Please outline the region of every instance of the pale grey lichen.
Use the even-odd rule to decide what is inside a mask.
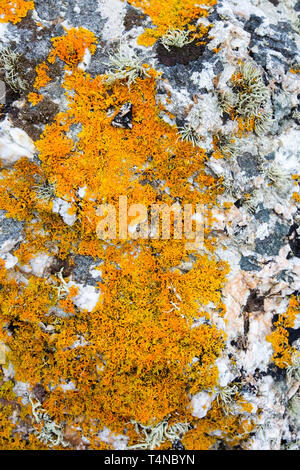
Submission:
[[[26,89],[28,85],[20,76],[18,71],[19,55],[8,46],[0,51],[0,68],[4,71],[5,75],[5,80],[12,90],[16,92],[27,90]]]
[[[162,36],[161,41],[162,45],[169,51],[170,51],[170,47],[174,47],[181,48],[187,45],[193,41],[193,39],[189,38],[189,31],[179,30],[181,29],[176,29],[172,28],[174,29],[170,29]]]
[[[42,406],[39,400],[33,398],[33,396],[28,396],[32,407],[32,413],[36,423],[41,426],[41,430],[34,432],[37,437],[43,444],[53,447],[61,445],[64,447],[68,447],[69,445],[63,438],[64,434],[61,426],[57,425],[48,414],[46,410]]]
[[[64,299],[69,293],[69,289],[68,285],[64,279],[62,274],[63,272],[63,267],[57,274],[58,279],[59,281],[58,285],[54,286],[54,290],[55,288],[57,292],[57,296],[58,300]]]
[[[148,76],[147,68],[140,58],[133,51],[128,48],[123,44],[120,44],[118,51],[113,55],[109,55],[109,61],[108,65],[110,69],[105,80],[106,84],[110,85],[114,84],[117,80],[126,80],[129,88],[139,77],[144,78]]]
[[[300,121],[300,111],[296,110],[294,110],[292,114],[292,118],[298,121]]]
[[[256,211],[258,206],[261,201],[262,194],[260,190],[253,190],[248,197],[244,199],[243,205],[250,213],[254,214]]]
[[[143,435],[142,440],[137,444],[129,447],[129,449],[134,450],[152,450],[160,446],[167,440],[174,442],[177,440],[181,440],[184,435],[190,428],[190,424],[186,422],[183,423],[179,422],[169,426],[168,419],[166,419],[153,426],[144,426],[139,423],[134,422],[136,432]]]
[[[201,139],[199,135],[191,125],[186,125],[186,126],[178,128],[178,133],[182,141],[183,140],[191,142],[194,147],[200,145]]]
[[[219,103],[222,110],[228,114],[230,114],[230,113],[237,104],[237,98],[236,96],[230,88],[229,90],[225,91],[221,90],[218,95]]]
[[[270,165],[264,166],[263,169],[264,173],[271,183],[278,191],[283,192],[288,192],[290,191],[292,186],[292,182],[291,175],[281,167],[277,165],[275,161]]]
[[[257,66],[250,62],[239,64],[233,79],[229,83],[231,89],[219,93],[220,104],[223,110],[229,114],[233,110],[237,115],[247,119],[254,119],[254,129],[257,135],[260,136],[268,132],[272,123],[272,111],[270,94],[270,90],[265,84],[260,70]]]
[[[286,371],[287,375],[287,378],[288,382],[292,382],[294,380],[300,382],[300,353],[298,352],[297,352],[292,355],[291,364],[287,365]]]
[[[300,396],[297,394],[289,401],[288,406],[288,412],[290,416],[296,419],[299,418],[300,414]]]
[[[218,404],[221,404],[224,410],[225,414],[229,414],[234,411],[233,410],[233,406],[235,402],[234,399],[238,391],[238,386],[234,384],[230,385],[230,384],[224,387],[217,387],[216,392],[216,399]]]

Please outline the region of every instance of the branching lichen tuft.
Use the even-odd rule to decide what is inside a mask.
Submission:
[[[109,60],[111,61],[107,64],[110,68],[110,70],[107,74],[105,81],[109,86],[120,80],[126,80],[129,88],[138,78],[149,77],[146,66],[137,55],[123,44],[120,44],[119,50],[113,55],[110,55]]]
[[[0,68],[4,71],[5,75],[5,80],[12,90],[16,92],[24,91],[28,86],[27,82],[26,82],[20,77],[19,70],[19,60],[20,56],[8,46],[0,51]]]
[[[190,37],[190,33],[191,32],[182,30],[176,29],[170,29],[161,37],[161,42],[166,49],[170,51],[170,47],[182,48],[190,43],[195,39],[191,39]]]

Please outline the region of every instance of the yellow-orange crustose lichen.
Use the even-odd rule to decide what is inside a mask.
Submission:
[[[34,106],[35,106],[40,102],[43,100],[43,96],[41,94],[33,92],[32,92],[28,94],[27,98],[30,103]]]
[[[67,64],[67,67],[72,68],[77,66],[79,62],[81,62],[84,56],[85,52],[88,48],[91,53],[95,53],[97,40],[94,34],[84,28],[80,27],[81,28],[71,28],[70,30],[66,30],[65,36],[61,37],[57,37],[52,39],[53,45],[53,49],[48,58],[49,63],[54,63],[57,56],[59,58]]]
[[[143,10],[152,20],[154,28],[147,28],[143,34],[138,38],[138,43],[145,46],[151,46],[171,28],[181,30],[187,28],[191,31],[194,38],[199,37],[199,31],[197,31],[191,23],[199,18],[208,16],[208,7],[214,6],[217,2],[217,0],[200,0],[196,2],[189,0],[129,0],[129,3],[134,6]],[[207,32],[207,28],[202,28],[201,32],[204,34]]]
[[[292,360],[292,356],[295,351],[293,347],[289,343],[289,335],[288,328],[293,328],[295,321],[296,317],[300,312],[300,307],[299,300],[293,295],[290,300],[288,308],[285,314],[279,315],[278,320],[274,324],[275,330],[266,338],[272,345],[274,351],[272,359],[276,365],[280,368],[285,368],[291,365]]]
[[[0,5],[0,22],[11,22],[15,24],[19,22],[27,15],[28,11],[34,9],[34,1],[16,0],[1,0]]]
[[[59,113],[52,124],[47,125],[41,139],[37,142],[40,164],[22,158],[12,168],[2,170],[0,198],[0,209],[6,209],[8,217],[25,221],[24,238],[15,251],[19,263],[13,272],[7,271],[2,262],[0,273],[0,318],[1,324],[0,339],[8,349],[7,356],[14,366],[16,379],[30,384],[31,390],[38,385],[44,388],[46,396],[43,407],[55,422],[84,436],[90,441],[90,448],[104,448],[98,432],[105,427],[128,436],[130,445],[140,442],[134,424],[155,425],[167,418],[172,422],[193,422],[197,437],[186,435],[186,447],[193,448],[196,439],[200,447],[209,448],[215,439],[209,435],[213,430],[213,422],[219,423],[224,434],[231,437],[235,425],[238,432],[237,440],[245,438],[244,414],[229,421],[215,404],[207,419],[194,422],[189,405],[191,395],[202,390],[212,391],[217,384],[218,372],[215,362],[224,349],[225,336],[209,319],[207,306],[213,302],[217,313],[224,314],[221,292],[229,266],[212,255],[194,253],[194,266],[187,271],[180,268],[187,259],[186,240],[127,239],[102,241],[96,235],[99,204],[108,202],[118,207],[119,195],[127,195],[128,204],[142,203],[148,206],[155,201],[171,205],[175,200],[193,204],[201,202],[209,208],[216,203],[220,185],[204,171],[205,151],[178,139],[177,130],[163,121],[155,99],[157,73],[149,68],[147,77],[137,79],[129,89],[122,80],[108,86],[105,76],[92,77],[75,67],[82,59],[86,47],[94,51],[94,35],[81,29],[68,31],[62,38],[55,38],[49,61],[54,61],[56,56],[65,61],[69,70],[63,83],[69,103],[67,111]],[[37,277],[23,276],[31,257],[44,252],[71,266],[76,255],[88,255],[101,262],[101,280],[98,284],[99,300],[92,312],[79,308],[75,302],[78,291],[68,281],[64,272]],[[71,226],[66,225],[59,214],[51,213],[52,203],[38,199],[36,188],[41,180],[55,186],[55,195],[68,201],[77,221]],[[115,128],[111,124],[114,115],[129,101],[133,107],[132,129]],[[10,425],[0,445],[13,448],[19,441]],[[22,445],[26,448],[40,448],[35,436]],[[210,239],[207,228],[206,247],[213,252],[214,239]],[[28,418],[31,410],[25,407],[22,412]],[[198,189],[190,186],[191,177]],[[84,188],[84,196],[78,191]]]
[[[34,83],[34,87],[38,90],[41,88],[46,86],[51,80],[51,79],[48,75],[49,70],[49,66],[44,62],[43,62],[36,67],[36,78]]]

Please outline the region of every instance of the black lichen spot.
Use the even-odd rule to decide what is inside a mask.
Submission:
[[[170,46],[169,50],[165,48],[161,42],[159,42],[156,48],[157,57],[160,63],[167,66],[174,66],[177,64],[186,65],[191,62],[195,61],[201,56],[202,56],[205,49],[205,44],[196,45],[196,41],[193,42],[184,46],[180,48],[174,46]]]
[[[257,238],[255,241],[255,251],[259,254],[266,256],[277,256],[280,250],[285,244],[286,237],[288,232],[288,230],[286,226],[277,222],[276,221],[274,232],[262,240]]]
[[[253,14],[252,14],[247,22],[245,23],[244,28],[247,32],[252,33],[262,24],[263,20],[263,19]]]
[[[26,85],[26,90],[23,92],[27,93],[33,90],[33,84],[35,80],[36,76],[36,72],[35,67],[36,69],[37,62],[29,59],[23,55],[20,55],[18,61],[17,69],[18,73],[18,74],[21,79]]]
[[[14,124],[18,127],[22,128],[31,138],[35,141],[39,139],[42,132],[42,125],[51,123],[53,121],[59,110],[59,108],[57,104],[51,101],[48,97],[44,97],[42,101],[32,108],[29,104],[24,107],[18,114],[18,118],[14,120]]]
[[[293,224],[290,228],[288,235],[289,243],[291,249],[291,253],[289,257],[290,258],[293,256],[300,258],[300,239],[297,230],[300,226],[297,224]]]
[[[65,259],[61,259],[56,256],[55,256],[51,266],[50,269],[50,274],[53,275],[57,275],[60,271],[62,275],[65,279],[65,277],[69,277],[72,273],[74,267],[72,259],[67,258]]]
[[[300,328],[295,329],[293,328],[286,328],[289,334],[288,339],[289,345],[292,346],[292,344],[300,338]]]
[[[279,382],[281,381],[286,382],[286,369],[279,368],[279,367],[272,363],[270,365],[269,363],[267,370],[267,374],[271,376],[275,381]]]
[[[237,157],[240,168],[241,168],[245,173],[248,177],[252,177],[257,176],[260,172],[259,166],[257,161],[254,156],[250,153],[248,151]]]
[[[115,117],[112,122],[112,126],[121,128],[126,129],[132,129],[132,104],[128,102],[124,104],[121,108],[119,112]]]
[[[146,15],[138,11],[129,5],[126,14],[124,18],[124,26],[126,31],[130,31],[133,27],[140,26],[143,24],[143,21],[146,17]]]
[[[264,311],[264,298],[263,296],[259,296],[257,290],[253,289],[255,290],[251,290],[249,295],[245,306],[244,311],[249,313],[254,312],[259,312]]]
[[[32,391],[36,398],[41,404],[47,398],[47,394],[48,395],[46,390],[42,384],[37,384],[33,387]]]
[[[177,439],[178,440],[175,440],[172,444],[172,450],[176,450],[180,451],[181,449],[181,451],[185,450],[185,448],[181,441]]]
[[[238,209],[242,207],[244,200],[245,199],[241,198],[239,199],[234,202],[234,204]]]
[[[1,107],[0,120],[0,122],[4,120],[6,116],[6,115],[10,114],[13,118],[17,117],[19,110],[17,107],[13,106],[13,103],[20,98],[20,93],[14,91],[6,84],[5,104]]]

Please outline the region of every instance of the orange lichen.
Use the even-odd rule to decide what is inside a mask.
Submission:
[[[292,198],[298,205],[300,202],[300,196],[299,192],[293,192]]]
[[[133,7],[141,8],[151,19],[155,28],[147,28],[143,34],[138,39],[138,43],[145,46],[150,46],[154,44],[156,40],[163,36],[170,28],[182,30],[190,23],[201,17],[208,17],[208,9],[204,7],[213,7],[217,2],[217,0],[199,0],[195,5],[195,1],[189,0],[128,0]],[[194,38],[199,37],[207,33],[207,28],[204,28],[201,33],[195,31]],[[194,25],[190,25],[191,32]]]
[[[34,83],[34,87],[38,90],[41,88],[46,86],[51,80],[51,79],[48,75],[49,70],[49,66],[48,66],[45,61],[36,67],[36,78]]]
[[[276,365],[280,368],[285,368],[291,365],[292,360],[292,356],[295,351],[295,349],[289,345],[289,335],[288,328],[293,328],[295,321],[296,317],[300,312],[300,307],[299,300],[293,295],[290,300],[288,308],[285,314],[279,315],[278,320],[274,324],[275,330],[271,334],[266,337],[267,341],[271,342],[274,351],[272,359]]]
[[[1,0],[0,5],[0,23],[9,22],[13,22],[11,23],[16,24],[19,22],[27,15],[28,11],[34,9],[34,1],[17,0]]]
[[[43,95],[39,94],[40,93],[30,92],[27,97],[28,101],[33,105],[31,106],[36,106],[37,104],[43,100]]]
[[[67,67],[72,68],[76,67],[83,59],[86,49],[88,49],[92,55],[96,50],[97,39],[93,33],[81,27],[77,28],[72,28],[69,30],[65,29],[66,33],[64,37],[56,37],[50,40],[53,42],[53,49],[48,58],[49,63],[54,63],[56,58],[57,57],[66,63]]]

